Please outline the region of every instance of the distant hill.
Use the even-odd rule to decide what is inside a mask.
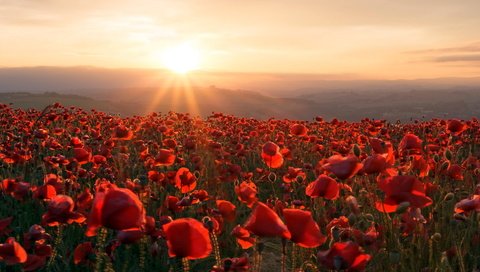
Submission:
[[[270,117],[309,120],[320,115],[326,119],[336,118],[352,121],[369,118],[407,121],[411,119],[450,118],[468,119],[472,117],[480,117],[480,78],[449,78],[406,80],[348,80],[340,75],[255,74],[241,73],[220,73],[196,72],[183,79],[164,70],[142,69],[110,69],[91,67],[29,67],[25,68],[0,68],[0,102],[24,108],[42,108],[51,103],[58,102],[68,106],[73,105],[88,109],[94,108],[103,111],[125,115],[145,114],[153,111],[160,112],[174,111],[206,116],[215,111],[241,116],[265,119]],[[216,87],[223,85],[228,88]]]

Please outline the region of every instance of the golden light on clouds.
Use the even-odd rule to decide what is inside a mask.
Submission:
[[[354,74],[365,77],[386,78],[411,78],[453,76],[478,76],[480,72],[480,48],[471,46],[480,43],[480,15],[480,1],[474,0],[457,1],[439,0],[428,0],[382,1],[378,0],[348,1],[307,0],[291,1],[276,0],[231,2],[218,0],[192,1],[150,1],[106,0],[94,5],[75,1],[50,0],[44,1],[21,0],[1,0],[0,8],[0,66],[65,66],[88,65],[104,67],[160,68],[166,66],[171,70],[184,71],[195,69],[209,71],[340,74]],[[194,41],[191,49],[181,48],[185,41]],[[465,48],[472,49],[466,53]]]

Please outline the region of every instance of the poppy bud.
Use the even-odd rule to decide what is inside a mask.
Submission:
[[[374,222],[374,218],[372,214],[368,213],[369,214],[365,214],[364,216],[367,221]]]
[[[395,212],[399,214],[403,214],[410,206],[410,202],[406,201],[401,203],[400,203],[397,208]]]
[[[356,144],[355,144],[353,148],[353,152],[355,155],[355,156],[359,157],[361,153],[360,147]]]
[[[452,158],[452,154],[450,150],[448,149],[446,149],[445,151],[445,155],[444,153],[446,159],[450,161]]]
[[[440,241],[442,237],[440,233],[437,232],[435,233],[431,236],[431,240],[435,241],[433,242],[438,242]]]
[[[449,162],[445,161],[441,166],[441,170],[444,171],[449,167]]]
[[[352,213],[350,213],[350,215],[348,217],[348,221],[349,221],[351,225],[355,224],[356,220],[356,215]]]
[[[433,157],[433,158],[436,164],[437,163],[440,161],[440,156],[439,158],[438,154],[435,154]]]
[[[444,198],[444,201],[448,202],[452,200],[454,197],[454,193],[450,192],[446,194]]]

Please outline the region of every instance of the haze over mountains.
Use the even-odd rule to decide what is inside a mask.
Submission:
[[[450,78],[403,80],[366,80],[353,75],[275,74],[208,72],[194,72],[183,78],[176,76],[165,70],[141,69],[109,69],[85,67],[57,67],[0,68],[0,103],[11,103],[18,107],[35,107],[40,108],[57,101],[67,105],[75,105],[124,115],[143,114],[153,111],[165,112],[171,110],[205,116],[215,111],[255,118],[285,118],[310,120],[317,115],[328,119],[333,117],[353,121],[368,117],[377,119],[404,120],[435,117],[468,119],[472,117],[480,117],[480,77],[472,78]]]

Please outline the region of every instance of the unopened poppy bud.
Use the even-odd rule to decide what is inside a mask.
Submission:
[[[274,182],[275,181],[277,177],[275,173],[271,172],[270,173],[268,176],[268,180],[271,182]]]
[[[207,228],[210,232],[212,231],[214,227],[214,223],[212,219],[211,221],[211,218],[207,216],[206,216],[202,218],[202,222],[206,229]]]
[[[410,206],[410,202],[406,201],[401,203],[400,204],[397,208],[395,213],[402,214],[407,211],[407,210]]]
[[[440,241],[442,237],[440,233],[437,232],[435,233],[431,236],[431,240],[435,241],[433,242],[438,242]]]
[[[365,214],[365,216],[364,216],[367,221],[373,222],[374,220],[374,218],[372,214],[368,213],[369,214]]]
[[[449,166],[449,162],[445,161],[441,166],[441,170],[443,171],[447,169]]]
[[[452,200],[454,197],[454,193],[450,192],[446,194],[444,198],[444,201],[448,202]]]
[[[438,163],[440,160],[440,156],[439,158],[438,154],[435,154],[433,157],[434,162]]]
[[[448,149],[446,149],[444,154],[446,159],[450,161],[452,158],[452,154],[450,150]]]
[[[361,153],[361,149],[360,148],[356,143],[353,148],[353,152],[355,155],[355,156],[359,157]]]

